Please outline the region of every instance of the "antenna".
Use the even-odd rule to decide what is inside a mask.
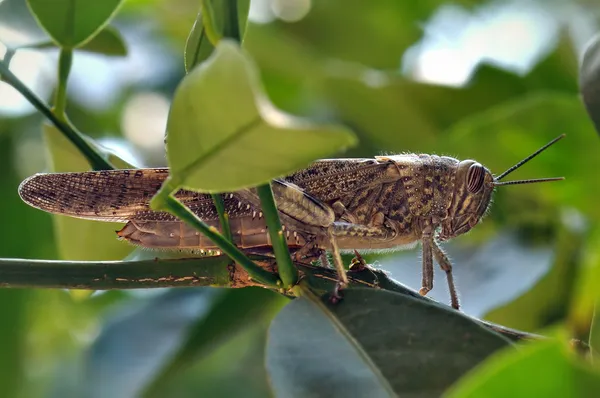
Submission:
[[[514,171],[522,166],[529,161],[554,144],[558,141],[565,137],[565,133],[560,135],[542,147],[501,174],[495,178],[495,184],[493,184],[497,186],[504,185],[512,185],[545,182],[564,180],[564,177],[560,177],[544,178],[524,180],[519,180],[503,182],[498,182],[502,179]]]

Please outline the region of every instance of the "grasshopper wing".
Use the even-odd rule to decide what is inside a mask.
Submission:
[[[19,193],[23,201],[36,208],[55,214],[62,214],[79,218],[113,222],[125,222],[135,219],[147,221],[176,221],[176,217],[164,212],[156,212],[150,209],[149,203],[169,174],[168,168],[150,168],[152,169],[120,170],[89,172],[37,174],[23,181],[19,187]],[[210,195],[181,190],[175,196],[202,218],[208,219],[217,217]]]

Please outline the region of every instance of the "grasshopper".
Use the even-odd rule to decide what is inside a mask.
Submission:
[[[452,264],[439,243],[470,231],[487,213],[495,187],[505,185],[524,184],[559,180],[563,177],[501,182],[503,178],[565,136],[561,135],[496,177],[483,165],[473,160],[460,161],[451,157],[422,154],[406,154],[360,159],[330,159],[316,161],[307,168],[271,182],[287,242],[296,259],[323,259],[326,250],[333,250],[342,285],[348,281],[339,262],[339,250],[373,251],[414,247],[420,241],[422,246],[422,286],[419,292],[425,296],[433,287],[433,259],[446,273],[452,307],[459,309],[459,302],[452,274]],[[149,202],[170,173],[166,167],[149,169],[37,174],[23,181],[19,188],[20,197],[31,206],[52,213],[87,219],[126,223],[117,235],[134,244],[150,248],[204,250],[219,250],[212,241],[170,214],[151,210]],[[269,249],[271,243],[257,193],[252,188],[222,194],[234,242],[241,249]],[[188,190],[179,190],[175,196],[207,224],[220,228],[217,212],[210,195]]]

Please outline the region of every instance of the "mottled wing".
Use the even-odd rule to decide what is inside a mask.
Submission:
[[[397,166],[390,162],[369,158],[353,158],[349,159],[326,159],[315,162],[308,168],[295,172],[284,179],[302,188],[313,197],[324,202],[331,202],[358,190],[363,190],[390,182],[395,182],[397,178]]]
[[[149,203],[169,174],[169,170],[165,168],[121,170],[90,172],[37,174],[23,181],[19,188],[19,194],[24,201],[32,206],[51,213],[68,215],[74,217],[104,221],[125,222],[132,220],[147,221],[176,221],[175,217],[165,212],[157,212],[150,209]],[[210,220],[218,217],[210,195],[180,189],[175,196],[203,219]],[[239,215],[250,212],[250,207],[231,195],[225,195],[226,209]]]
[[[150,209],[149,203],[168,176],[169,172],[168,168],[152,168],[150,169],[99,171],[88,172],[37,174],[23,181],[19,188],[19,193],[22,199],[31,206],[51,213],[68,215],[74,217],[104,221],[125,222],[132,220],[165,222],[176,221],[175,217],[165,212],[157,212]],[[313,197],[325,203],[337,199],[357,190],[386,183],[394,173],[390,173],[390,167],[395,168],[393,164],[372,159],[335,159],[317,161],[310,167],[294,173],[285,179],[301,188]],[[219,218],[210,195],[180,189],[175,196],[185,204],[203,220],[213,220]],[[241,194],[224,194],[225,210],[233,217],[243,217],[261,210]]]

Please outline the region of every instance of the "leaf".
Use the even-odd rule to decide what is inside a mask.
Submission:
[[[83,0],[56,0],[52,1],[42,0],[27,0],[28,5],[38,22],[57,44],[63,48],[76,48],[87,42],[103,28],[115,14],[122,0],[107,0],[90,2]]]
[[[204,357],[198,359],[188,368],[180,370],[167,382],[159,385],[144,396],[148,398],[175,397],[179,398],[208,397],[233,397],[256,398],[272,397],[272,394],[264,364],[266,337],[266,325],[259,323],[247,323],[245,327],[217,346]]]
[[[349,289],[344,291],[344,299],[336,306],[314,298],[301,297],[285,307],[275,319],[270,327],[267,349],[267,367],[277,396],[385,396],[420,397],[439,396],[450,384],[493,352],[509,344],[504,338],[479,326],[460,313],[444,307],[390,292],[367,289]]]
[[[219,0],[210,2],[211,8],[211,14],[218,22],[213,22],[213,27],[221,27],[220,36],[237,38],[231,36],[232,31],[238,31],[242,39],[247,22],[250,0]],[[184,55],[184,59],[186,72],[189,72],[194,66],[199,64],[208,58],[214,50],[214,46],[210,41],[206,33],[206,29],[203,20],[206,17],[201,10],[198,14],[187,40]],[[229,16],[234,11],[230,8],[236,2],[237,16],[237,28],[230,26]]]
[[[185,77],[175,93],[168,122],[167,152],[171,172],[169,184],[209,192],[224,192],[260,184],[308,165],[313,160],[330,155],[357,142],[351,132],[339,126],[321,126],[284,114],[273,107],[259,90],[256,72],[253,65],[236,44],[222,39],[212,57],[199,68],[195,68]]]
[[[58,250],[61,258],[71,260],[119,260],[126,256],[132,249],[131,245],[117,239],[115,231],[120,229],[121,224],[78,219],[59,215],[53,216]],[[44,123],[43,132],[48,153],[49,169],[54,172],[65,172],[86,171],[90,169],[89,164],[73,144],[65,138],[63,134],[54,127]]]
[[[582,241],[584,237],[581,231],[571,231],[563,224],[561,227],[557,227],[556,236],[552,247],[554,252],[551,270],[545,275],[533,286],[518,298],[488,312],[484,317],[488,321],[524,331],[533,332],[552,325],[566,317],[569,309],[570,299],[575,290],[578,267],[583,246]],[[503,252],[501,256],[495,255],[501,262],[505,262],[502,267],[511,267],[520,268],[519,273],[526,273],[532,266],[531,262],[525,257],[520,262],[512,261]],[[505,283],[503,289],[513,288]],[[522,277],[514,276],[515,280]],[[517,281],[511,285],[518,285]],[[528,269],[524,270],[525,265]]]
[[[127,49],[124,41],[120,33],[114,28],[110,26],[106,26],[95,36],[89,41],[84,44],[79,50],[110,56],[127,56]],[[52,40],[38,43],[19,47],[19,48],[42,49],[51,49],[56,48],[56,44]]]
[[[82,385],[87,387],[91,397],[118,396],[122,397],[145,396],[182,396],[168,392],[178,389],[183,374],[195,371],[198,363],[207,361],[224,346],[258,327],[263,328],[262,341],[264,341],[264,330],[276,312],[288,300],[268,290],[256,288],[240,289],[197,288],[193,289],[173,289],[146,302],[143,306],[126,308],[112,317],[94,343],[88,356],[86,377],[82,381]],[[238,351],[228,362],[238,355],[242,356],[245,349],[238,346]]]
[[[233,341],[238,340],[240,336],[257,327],[262,329],[260,344],[264,346],[266,328],[275,315],[290,300],[272,292],[261,288],[246,288],[242,289],[225,289],[213,300],[210,311],[200,318],[190,327],[187,337],[181,341],[181,345],[177,351],[165,364],[160,374],[156,375],[151,385],[146,388],[145,396],[177,396],[177,394],[167,393],[180,384],[180,374],[184,372],[196,374],[196,378],[202,377],[202,373],[197,374],[194,369],[198,367],[198,362],[211,362],[210,358],[225,345],[229,345]],[[217,373],[213,368],[211,378],[223,378],[226,373],[226,368]],[[261,359],[261,368],[264,372]],[[263,350],[261,357],[265,355]],[[245,348],[240,351],[248,350]]]
[[[489,398],[520,397],[526,398],[535,397],[557,398],[568,397],[596,397],[600,388],[600,375],[590,369],[583,363],[576,363],[576,358],[570,357],[564,344],[555,339],[549,339],[531,344],[519,350],[502,351],[494,355],[483,364],[457,383],[445,397],[452,398],[483,397]]]
[[[106,26],[95,36],[81,47],[80,48],[81,50],[105,55],[110,56],[127,56],[127,48],[123,38],[119,31],[110,26]]]
[[[196,320],[210,311],[213,300],[221,294],[220,289],[200,288],[198,289],[174,289],[145,302],[141,308],[130,307],[113,316],[104,326],[102,331],[92,346],[87,356],[86,373],[82,383],[91,398],[112,396],[127,397],[137,396],[159,371],[180,346],[190,328]]]
[[[187,39],[184,54],[184,63],[186,71],[189,73],[193,67],[199,64],[208,58],[214,50],[214,47],[208,38],[206,34],[202,19],[202,13],[199,12]]]
[[[596,34],[588,43],[584,52],[580,68],[579,84],[583,100],[588,113],[594,124],[598,133],[600,133],[600,34]]]

